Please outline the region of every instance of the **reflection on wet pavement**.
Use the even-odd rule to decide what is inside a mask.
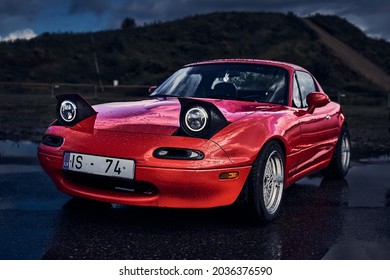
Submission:
[[[336,239],[334,243],[323,257],[323,259],[390,259],[390,211],[386,209],[390,204],[390,157],[385,156],[379,158],[369,159],[365,159],[353,164],[346,179],[348,185],[345,189],[345,196],[344,201],[349,210],[344,210],[342,214],[342,228],[340,234]],[[305,178],[297,183],[308,184],[319,186],[320,178]]]
[[[390,253],[389,249],[390,247],[390,243],[387,239],[375,241],[364,241],[351,238],[349,240],[345,240],[341,241],[331,248],[327,253],[322,259],[333,260],[390,260]]]
[[[30,141],[21,141],[17,142],[8,140],[3,140],[1,141],[0,142],[0,158],[3,157],[35,157],[37,152],[37,144]]]
[[[353,163],[346,178],[348,184],[347,201],[348,207],[366,207],[370,208],[383,207],[389,207],[390,191],[390,157],[386,156],[379,157],[381,158],[365,159],[361,160],[357,163]],[[309,176],[299,181],[298,184],[320,185],[322,177]]]
[[[0,175],[4,174],[17,173],[22,173],[38,172],[42,170],[40,166],[36,165],[26,165],[8,164],[6,165],[0,164]]]
[[[351,187],[349,188],[348,197],[348,207],[385,207],[389,206],[390,182],[390,170],[389,165],[381,164],[363,164],[351,169],[347,179]]]
[[[9,172],[34,172],[38,171],[38,161],[36,156],[37,154],[37,144],[29,141],[22,141],[18,142],[6,140],[2,140],[0,143],[0,175]]]

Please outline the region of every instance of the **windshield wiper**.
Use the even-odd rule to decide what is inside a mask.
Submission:
[[[154,95],[150,95],[148,96],[152,98],[157,97],[179,97],[175,95],[158,94],[152,94]]]
[[[236,97],[235,99],[234,97],[234,100],[245,101],[255,102],[259,102],[258,100],[251,98],[240,97]]]

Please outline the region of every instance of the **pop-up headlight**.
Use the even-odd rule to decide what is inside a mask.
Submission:
[[[57,100],[57,119],[60,124],[66,126],[72,126],[85,119],[96,114],[95,110],[89,105],[87,101],[83,99],[80,95],[76,94],[65,94],[56,96]]]
[[[212,103],[205,101],[197,99],[183,98],[179,98],[181,104],[180,121],[180,129],[177,135],[182,135],[186,136],[203,138],[208,139],[210,138],[223,128],[228,125],[228,122],[224,116],[216,106]]]

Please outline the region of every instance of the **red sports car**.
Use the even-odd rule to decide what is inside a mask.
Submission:
[[[321,169],[324,175],[339,178],[345,176],[349,168],[350,152],[350,139],[345,118],[339,105],[331,101],[315,78],[304,68],[286,63],[260,60],[225,59],[190,64],[181,68],[158,87],[152,87],[150,96],[141,101],[102,104],[91,106],[76,93],[57,96],[58,102],[57,109],[58,119],[48,128],[38,149],[40,163],[60,191],[73,196],[106,202],[132,205],[185,208],[203,208],[230,205],[237,201],[246,204],[251,214],[259,221],[270,221],[276,216],[280,208],[284,189],[299,179]]]

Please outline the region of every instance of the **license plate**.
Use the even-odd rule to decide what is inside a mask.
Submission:
[[[84,154],[69,152],[65,152],[64,155],[63,166],[63,170],[67,170],[72,171],[97,175],[113,177],[125,179],[134,179],[135,162],[133,160],[117,158],[99,156]]]

